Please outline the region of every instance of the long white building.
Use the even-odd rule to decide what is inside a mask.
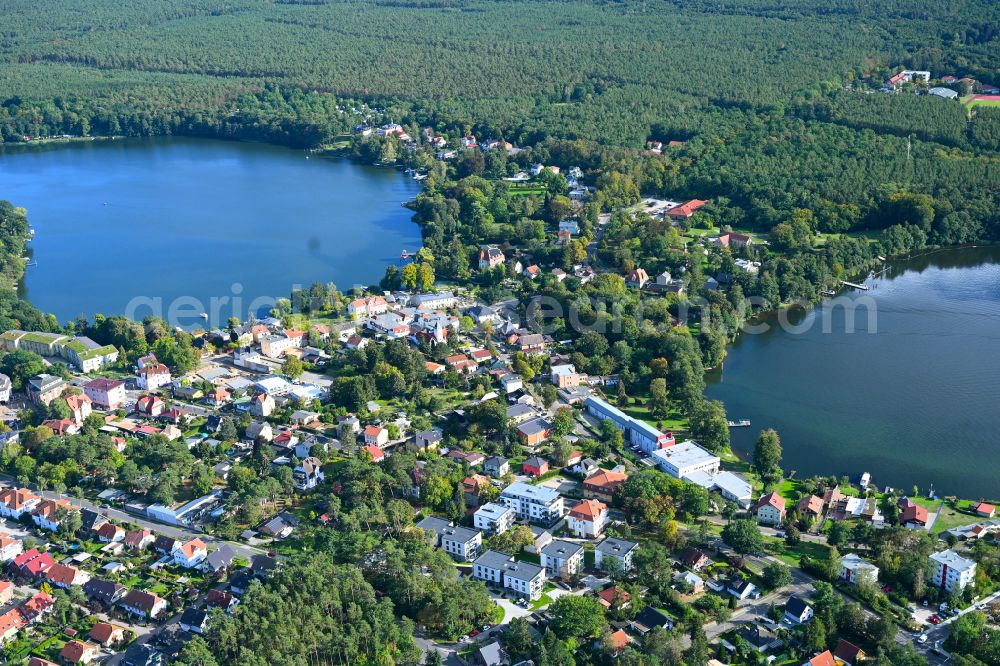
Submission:
[[[627,441],[638,446],[647,454],[663,448],[672,446],[675,442],[673,435],[669,433],[663,433],[647,423],[629,416],[604,400],[594,396],[586,398],[585,405],[588,412],[596,418],[603,420],[608,419],[621,431]]]

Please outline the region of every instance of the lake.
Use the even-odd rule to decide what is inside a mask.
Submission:
[[[25,293],[36,306],[66,322],[82,313],[131,314],[141,318],[157,308],[176,323],[191,325],[202,311],[212,314],[214,326],[234,314],[241,318],[275,298],[288,296],[293,285],[334,282],[343,292],[355,285],[377,283],[387,264],[399,260],[400,251],[420,248],[421,234],[402,202],[415,198],[420,186],[400,171],[363,166],[345,159],[325,158],[286,148],[256,144],[180,138],[81,142],[33,147],[0,147],[0,197],[26,208],[37,235],[30,245],[36,264],[26,270]],[[219,304],[212,313],[211,298],[228,298]]]
[[[855,480],[863,471],[871,472],[875,485],[901,487],[908,493],[916,483],[924,493],[932,484],[938,494],[1000,499],[1000,247],[945,250],[920,258],[894,263],[886,274],[869,282],[872,291],[844,293],[847,304],[858,305],[853,333],[845,333],[848,308],[819,308],[789,317],[789,322],[807,328],[798,334],[781,329],[773,315],[764,321],[772,327],[764,334],[742,334],[730,350],[723,369],[709,377],[708,397],[724,401],[730,419],[749,418],[753,427],[732,429],[734,449],[741,454],[749,453],[761,428],[774,427],[782,437],[785,470],[796,470],[799,476],[846,474]],[[878,332],[867,333],[869,321]],[[872,315],[861,305],[872,304]]]

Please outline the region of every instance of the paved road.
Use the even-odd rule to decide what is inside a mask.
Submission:
[[[159,534],[163,534],[177,539],[187,541],[197,537],[201,539],[213,551],[221,546],[227,544],[233,548],[237,555],[248,559],[260,554],[266,554],[266,550],[236,542],[226,541],[197,530],[159,523],[142,517],[113,508],[105,508],[87,499],[82,499],[49,491],[32,490],[37,494],[48,499],[67,499],[75,506],[92,510],[120,522],[134,524]],[[14,485],[15,478],[5,475],[0,475],[0,481],[8,485]]]

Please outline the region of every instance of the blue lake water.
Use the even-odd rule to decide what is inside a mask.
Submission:
[[[854,479],[867,470],[877,485],[911,489],[916,483],[923,492],[933,485],[938,494],[1000,499],[1000,248],[970,248],[943,251],[893,264],[888,273],[871,282],[872,291],[845,293],[848,304],[857,304],[853,332],[844,332],[850,308],[817,309],[791,317],[790,322],[805,327],[800,333],[782,329],[771,317],[768,333],[742,335],[732,348],[722,370],[710,376],[709,397],[724,401],[730,418],[750,418],[752,428],[732,429],[734,450],[749,453],[761,428],[774,427],[782,437],[785,470],[796,470],[800,476],[847,474]],[[867,333],[871,322],[877,332]]]
[[[209,312],[210,299],[239,296],[243,316],[254,299],[287,297],[293,285],[334,282],[343,292],[355,285],[377,283],[387,264],[398,260],[401,251],[420,247],[420,232],[401,203],[415,198],[420,186],[400,171],[363,166],[344,159],[322,158],[286,148],[256,144],[177,138],[86,142],[36,147],[0,147],[0,197],[26,208],[37,235],[30,245],[36,265],[27,268],[26,294],[35,305],[65,321],[83,315],[125,313],[138,297],[157,303],[166,316],[171,304],[187,313]],[[218,308],[223,323],[234,309],[232,300]],[[139,318],[150,310],[132,308]]]

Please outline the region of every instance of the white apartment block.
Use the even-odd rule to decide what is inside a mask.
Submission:
[[[931,584],[944,588],[948,593],[963,589],[974,582],[977,564],[973,561],[962,557],[953,551],[949,549],[944,551],[932,554],[928,557],[932,566],[932,573]]]
[[[487,503],[479,508],[474,515],[474,527],[488,534],[501,534],[505,532],[513,526],[515,521],[516,516],[515,511],[506,505],[494,503]]]
[[[561,518],[564,513],[564,502],[562,497],[557,491],[544,487],[534,486],[521,482],[516,482],[504,489],[499,498],[499,502],[514,510],[518,518],[529,521],[550,524]]]

